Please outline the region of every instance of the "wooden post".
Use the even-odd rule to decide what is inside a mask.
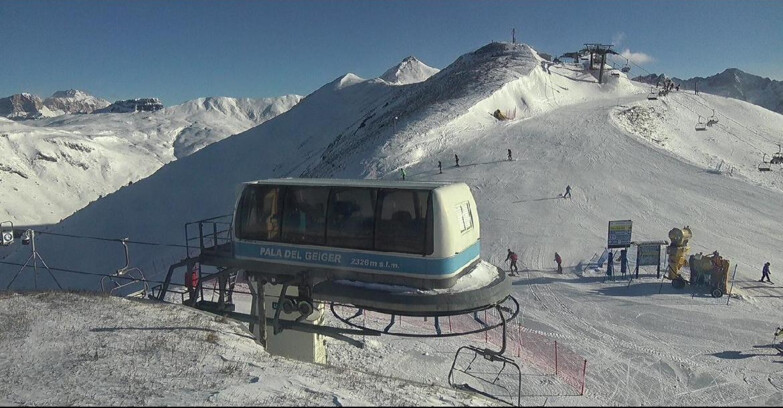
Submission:
[[[584,362],[583,371],[583,379],[581,391],[580,395],[584,395],[585,390],[586,376],[586,369],[587,361],[585,358]]]
[[[636,279],[640,278],[639,277],[639,264],[640,252],[641,246],[637,245],[637,254],[636,261],[635,274]]]

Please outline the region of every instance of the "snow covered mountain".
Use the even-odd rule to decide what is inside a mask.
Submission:
[[[391,84],[399,85],[403,85],[425,81],[427,79],[438,72],[440,70],[428,66],[412,56],[408,56],[400,64],[387,70],[380,78]]]
[[[86,114],[110,105],[108,101],[98,98],[80,90],[71,89],[66,91],[57,91],[50,97],[42,100],[39,96],[26,93],[18,94],[0,99],[0,116],[16,120],[31,119],[58,116],[66,114]]]
[[[88,115],[67,115],[23,121],[14,121],[0,118],[0,154],[4,158],[0,166],[0,191],[10,192],[0,196],[0,220],[13,219],[16,224],[46,224],[55,222],[81,208],[89,202],[149,175],[168,162],[187,156],[209,144],[253,127],[293,107],[302,98],[296,94],[281,97],[261,99],[203,98],[154,112],[120,113],[96,113]]]
[[[721,73],[708,77],[695,77],[687,79],[672,78],[677,83],[688,90],[694,90],[698,83],[698,91],[742,100],[760,106],[779,113],[783,113],[783,81],[778,81],[744,72],[736,68],[729,68]],[[651,74],[646,76],[633,78],[641,82],[655,84],[661,75]]]
[[[161,167],[153,174],[91,203],[37,236],[37,248],[49,265],[66,271],[111,272],[124,263],[122,248],[117,242],[93,240],[86,237],[121,238],[156,244],[131,246],[132,265],[143,269],[148,279],[161,280],[167,266],[183,257],[184,223],[231,213],[240,182],[275,177],[322,177],[398,179],[399,168],[405,168],[409,180],[466,182],[476,197],[481,229],[481,258],[501,266],[508,247],[519,254],[523,276],[514,279],[513,292],[522,304],[525,329],[556,341],[589,360],[586,398],[565,399],[561,394],[531,394],[529,404],[581,405],[707,405],[780,404],[783,376],[768,344],[777,321],[771,320],[783,303],[779,288],[755,283],[764,260],[783,266],[780,208],[783,197],[783,168],[758,172],[762,155],[776,151],[783,115],[735,99],[704,93],[674,92],[657,100],[647,100],[648,88],[619,74],[598,85],[595,73],[575,66],[546,64],[536,51],[524,44],[492,43],[464,55],[424,81],[397,86],[378,78],[366,80],[349,73],[319,88],[288,111],[242,133],[208,145]],[[605,249],[608,220],[633,220],[633,240],[666,240],[669,229],[689,225],[692,230],[691,253],[718,251],[738,269],[733,303],[676,289],[650,275],[630,284],[603,282],[603,274],[586,266]],[[444,373],[436,379],[432,370],[447,367],[458,342],[413,341],[405,344],[383,337],[364,350],[329,349],[347,371],[368,366],[386,385],[403,378],[446,383]],[[98,289],[97,278],[57,271],[64,287]],[[105,139],[120,146],[130,136],[134,143],[169,146],[134,130]],[[27,207],[42,208],[33,198],[10,197],[4,208],[16,206],[6,215],[14,219]],[[253,403],[248,388],[227,387],[220,392],[238,403]],[[21,263],[30,255],[25,247],[0,248],[4,260]],[[718,121],[703,132],[693,128],[698,116],[708,116],[715,109]],[[294,383],[292,394],[301,390],[302,371],[292,371],[277,381]],[[527,389],[555,382],[551,377],[525,377]],[[165,111],[135,114],[151,128]],[[33,273],[21,274],[13,288],[33,288]],[[564,257],[565,275],[553,274],[555,250]],[[0,285],[6,285],[18,268],[1,266]],[[252,390],[279,390],[279,382],[270,379]],[[63,144],[72,159],[78,148],[65,147],[66,134],[59,140],[35,147]],[[8,169],[3,179],[27,173],[22,165]],[[514,112],[512,120],[497,120],[494,111]],[[573,188],[571,201],[559,197],[567,184]],[[116,162],[133,162],[137,157],[117,154]],[[245,366],[243,374],[265,371],[257,366]],[[69,163],[64,178],[81,172]],[[123,123],[129,116],[113,115],[105,119]],[[53,284],[45,275],[37,280],[39,287]],[[308,375],[328,377],[332,372],[307,371]],[[515,161],[506,160],[506,150],[511,148]],[[459,155],[460,167],[453,166],[455,153]],[[23,367],[23,360],[7,367]],[[26,158],[38,156],[32,148]]]
[[[43,100],[38,96],[27,93],[22,93],[9,96],[10,97],[0,98],[0,117],[3,117],[16,120],[20,120],[38,118],[48,116],[53,116],[56,114],[50,111],[44,104]]]
[[[71,89],[66,91],[57,91],[50,97],[45,99],[43,103],[49,110],[56,114],[84,114],[91,113],[96,110],[104,108],[111,104],[107,101],[79,90]]]

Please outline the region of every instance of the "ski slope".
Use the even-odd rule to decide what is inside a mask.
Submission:
[[[307,96],[295,108],[241,134],[216,142],[166,165],[152,175],[96,201],[51,228],[48,232],[81,236],[119,238],[182,246],[184,223],[232,212],[239,182],[257,179],[292,176],[397,179],[402,167],[410,179],[467,182],[476,198],[482,231],[482,258],[501,266],[508,247],[518,253],[523,274],[514,281],[515,296],[521,301],[523,326],[558,341],[588,359],[587,393],[583,398],[556,393],[536,394],[534,384],[523,384],[526,405],[778,405],[783,399],[783,361],[769,346],[778,319],[783,291],[776,286],[757,284],[763,262],[770,261],[773,281],[783,266],[780,205],[783,194],[783,170],[761,173],[755,169],[764,152],[774,153],[783,116],[744,102],[705,94],[672,93],[655,101],[647,100],[648,86],[635,84],[622,75],[599,85],[594,74],[572,65],[550,66],[525,44],[493,43],[463,56],[424,81],[400,85],[346,74]],[[648,275],[635,282],[605,282],[602,274],[584,266],[605,248],[608,220],[633,219],[633,240],[666,240],[669,229],[688,225],[692,230],[691,253],[718,251],[737,268],[736,296],[730,303],[687,290],[677,291]],[[430,380],[442,387],[454,351],[467,340],[420,342],[381,337],[373,350],[360,350],[336,343],[330,348],[335,366],[350,370],[360,367],[397,379]],[[99,273],[110,273],[125,263],[119,243],[43,234],[38,239],[39,250],[50,266]],[[142,267],[149,279],[161,279],[167,266],[184,256],[184,248],[162,245],[136,245],[131,248],[132,265]],[[71,289],[97,289],[96,278],[62,273],[62,280]],[[720,122],[700,133],[693,128],[699,115],[711,115],[714,108]],[[21,262],[30,254],[24,249],[0,249],[6,260]],[[428,405],[445,392],[438,388],[411,404]],[[565,275],[554,274],[554,251],[563,256]],[[499,122],[491,114],[496,110],[516,112],[513,120]],[[13,287],[33,288],[33,273],[25,273]],[[6,285],[15,270],[3,266],[0,283]],[[294,391],[288,390],[283,404],[302,402]],[[571,200],[559,198],[568,184],[573,188]],[[373,390],[371,405],[383,400],[381,391]],[[256,391],[269,392],[278,388],[261,384]],[[378,355],[397,364],[377,364]],[[231,401],[253,403],[251,395]],[[465,401],[443,400],[438,403],[460,405]],[[454,167],[454,153],[459,155],[461,167]],[[330,371],[309,373],[323,379]],[[41,274],[39,285],[52,284]],[[444,174],[438,174],[437,162],[442,161]],[[301,370],[283,376],[296,379]],[[510,147],[515,160],[505,160]],[[527,381],[542,380],[531,373]]]

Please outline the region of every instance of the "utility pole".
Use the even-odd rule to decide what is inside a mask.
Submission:
[[[516,43],[515,38],[515,28],[512,28],[512,44],[515,44]]]

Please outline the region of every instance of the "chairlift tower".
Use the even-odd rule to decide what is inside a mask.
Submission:
[[[606,61],[606,54],[611,54],[618,55],[615,51],[611,50],[612,44],[586,43],[585,46],[585,50],[590,53],[590,69],[593,70],[594,68],[594,61],[596,56],[601,56],[601,61],[598,81],[601,85],[604,68]]]

